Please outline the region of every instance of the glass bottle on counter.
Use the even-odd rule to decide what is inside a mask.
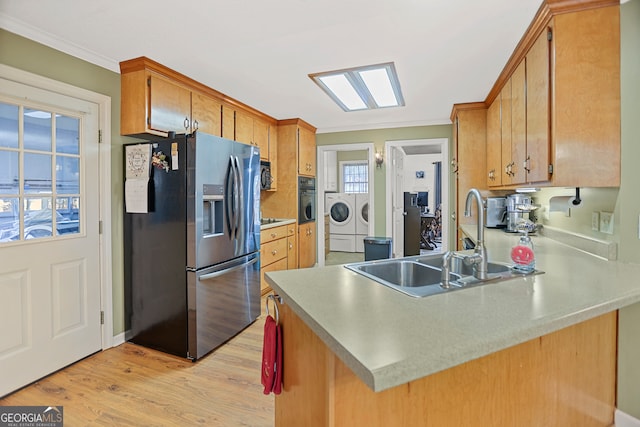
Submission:
[[[511,251],[511,258],[514,263],[513,269],[517,272],[519,272],[527,274],[535,271],[535,259],[534,248],[532,240],[528,234],[528,230],[525,228],[518,231],[522,233],[518,240],[518,241]]]

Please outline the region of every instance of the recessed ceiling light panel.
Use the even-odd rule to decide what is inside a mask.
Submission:
[[[403,106],[404,102],[394,65],[391,61],[390,63],[381,64],[310,74],[309,77],[321,88],[345,111],[352,111]]]

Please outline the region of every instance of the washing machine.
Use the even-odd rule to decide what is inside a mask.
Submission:
[[[356,214],[356,252],[364,252],[364,240],[369,234],[369,193],[356,193],[356,206],[355,210]]]
[[[325,198],[325,207],[329,215],[330,251],[355,252],[356,248],[356,240],[355,233],[356,229],[355,208],[355,194],[351,193],[326,193]]]

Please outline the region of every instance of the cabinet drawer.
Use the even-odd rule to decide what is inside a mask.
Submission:
[[[287,258],[275,262],[265,267],[261,267],[261,294],[265,295],[264,294],[270,290],[269,286],[266,282],[264,276],[265,273],[268,272],[282,270],[287,270]]]
[[[277,240],[271,241],[261,245],[261,264],[266,266],[276,261],[287,257],[287,238],[282,238]]]
[[[263,245],[274,240],[283,238],[287,237],[288,229],[287,225],[280,226],[269,228],[261,231],[260,240],[261,238],[261,245]]]

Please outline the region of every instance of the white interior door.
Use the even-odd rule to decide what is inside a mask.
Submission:
[[[0,397],[101,349],[101,304],[99,220],[99,190],[98,105],[85,101],[6,80],[0,79],[0,207],[0,370]]]
[[[393,247],[394,257],[404,257],[404,201],[403,197],[404,185],[404,153],[399,148],[391,147],[391,154],[394,167],[392,171],[393,175],[393,192],[392,196],[393,214]]]

